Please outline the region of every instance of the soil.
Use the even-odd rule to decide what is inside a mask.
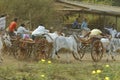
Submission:
[[[58,53],[60,56],[60,58],[57,58],[57,56],[55,56],[55,59],[60,62],[71,62],[73,63],[76,62],[74,63],[78,62],[76,63],[83,62],[93,62],[92,57],[91,59],[91,54],[90,53],[86,53],[81,61],[75,60],[71,53],[65,53],[62,52]],[[36,63],[36,61],[30,60],[24,61],[26,60],[18,60],[16,59],[12,56],[10,56],[4,55],[4,59],[3,63],[0,64],[0,66],[11,65],[21,66],[27,63],[31,64]],[[112,57],[104,54],[101,60],[102,61],[98,61],[101,63],[104,62],[102,63],[107,62],[107,58],[109,62],[113,62],[112,58],[110,58]],[[114,62],[120,62],[120,55],[116,55],[115,57],[116,61]]]

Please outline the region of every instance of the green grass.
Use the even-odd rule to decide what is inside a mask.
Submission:
[[[76,62],[68,63],[57,61],[52,61],[52,63],[48,63],[48,60],[47,60],[44,62],[40,61],[36,63],[35,62],[33,63],[23,63],[23,64],[19,66],[20,65],[10,65],[0,66],[0,80],[106,80],[103,78],[107,77],[111,78],[108,80],[119,80],[120,78],[119,73],[120,75],[120,66],[119,62],[108,62],[110,63],[102,62],[96,63],[88,61]],[[97,73],[97,72],[94,74],[92,74],[92,71],[96,71],[99,70],[101,71],[101,73]],[[109,65],[109,67],[104,67],[107,65]]]

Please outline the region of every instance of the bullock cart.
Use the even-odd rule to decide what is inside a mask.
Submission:
[[[21,37],[18,35],[16,36],[11,36],[11,41],[12,45],[9,49],[9,55],[13,55],[16,59],[17,57],[17,55],[20,48],[20,43],[21,45],[20,41]]]
[[[20,60],[31,58],[34,58],[35,60],[46,59],[48,58],[49,54],[49,47],[50,49],[48,41],[44,38],[39,38],[41,39],[33,41],[31,40],[26,40],[20,39],[19,42],[19,48],[15,55],[16,58]]]
[[[88,50],[88,46],[90,48],[91,56],[93,60],[93,61],[97,62],[100,61],[103,56],[104,49],[103,46],[102,41],[101,43],[100,38],[94,37],[88,40],[86,40],[80,39],[82,44],[82,45],[78,51],[79,54],[81,59],[83,58],[86,52],[87,50],[88,52],[87,48]]]

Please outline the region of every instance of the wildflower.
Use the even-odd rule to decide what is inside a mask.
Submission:
[[[99,73],[97,74],[101,73],[101,70],[97,70],[96,73]]]
[[[105,67],[111,67],[109,65],[105,65]]]
[[[45,60],[43,59],[40,60],[43,62],[45,62]]]
[[[105,80],[110,80],[110,78],[109,77],[105,77]]]
[[[51,61],[48,61],[49,64],[51,64]]]
[[[45,77],[45,75],[41,75],[41,77]]]
[[[95,74],[96,72],[97,71],[92,71],[92,74]]]

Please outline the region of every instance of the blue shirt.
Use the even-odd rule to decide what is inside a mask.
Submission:
[[[74,28],[79,26],[79,24],[76,20],[72,25],[73,28],[74,26]]]
[[[88,26],[87,22],[83,21],[81,25],[81,29],[88,28]]]

